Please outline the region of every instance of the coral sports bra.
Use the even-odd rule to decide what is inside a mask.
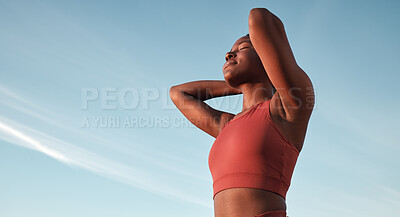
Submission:
[[[284,138],[272,121],[270,114],[269,106],[271,99],[258,104],[239,117],[232,119],[224,126],[215,140],[211,148],[208,159],[208,164],[213,180],[213,200],[218,192],[226,189],[238,187],[244,187],[262,189],[270,191],[280,195],[286,199],[286,194],[290,185],[291,179],[299,153],[298,149]]]

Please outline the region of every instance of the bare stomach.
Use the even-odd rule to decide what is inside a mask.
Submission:
[[[214,199],[214,213],[215,217],[254,217],[254,216],[268,211],[277,210],[286,210],[286,204],[285,199],[281,196],[272,192],[266,190],[251,188],[232,188],[221,191],[217,194]]]

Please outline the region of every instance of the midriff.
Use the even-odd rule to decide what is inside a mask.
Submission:
[[[214,200],[214,213],[215,217],[249,217],[257,215],[268,211],[277,210],[286,210],[286,204],[285,199],[281,196],[275,193],[266,190],[253,188],[241,188],[231,188],[223,190],[216,194]]]

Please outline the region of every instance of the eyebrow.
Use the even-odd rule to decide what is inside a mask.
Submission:
[[[251,43],[251,41],[247,40],[243,40],[245,41],[241,41],[237,46],[237,47],[241,44],[245,42],[247,42]],[[232,52],[232,49],[229,51]]]

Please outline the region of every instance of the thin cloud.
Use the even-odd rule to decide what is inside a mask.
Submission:
[[[188,163],[181,159],[169,155],[165,153],[161,153],[154,150],[150,150],[151,156],[137,149],[128,148],[127,145],[122,145],[118,143],[109,141],[104,138],[99,136],[102,132],[95,134],[72,127],[66,124],[67,117],[62,116],[60,112],[56,114],[37,105],[31,102],[20,95],[10,90],[3,85],[0,85],[0,93],[7,96],[8,100],[3,97],[0,101],[3,105],[10,107],[17,111],[24,113],[29,116],[36,118],[44,122],[64,130],[63,132],[67,134],[74,134],[74,136],[79,135],[83,138],[90,140],[91,142],[121,153],[135,157],[162,168],[164,168],[174,172],[179,173],[198,180],[209,183],[212,183],[211,179],[200,174],[196,174],[194,171],[188,170],[181,166]],[[161,161],[159,157],[166,158],[166,160]],[[156,154],[160,156],[157,158],[153,157]],[[177,160],[177,163],[172,163]]]
[[[29,147],[35,150],[43,153],[64,163],[71,164],[71,162],[64,156],[56,151],[53,150],[43,145],[39,142],[31,137],[27,136],[20,132],[12,128],[1,122],[0,123],[0,130],[1,130],[7,134],[15,137],[30,145]]]
[[[19,129],[20,124],[8,120],[6,124],[5,117],[1,117],[0,126],[0,139],[12,142],[17,145],[35,150],[53,158],[65,164],[82,168],[95,173],[130,185],[153,193],[167,198],[180,200],[209,208],[212,206],[204,199],[198,198],[189,193],[186,193],[167,185],[162,182],[155,181],[160,179],[153,174],[115,162],[64,141],[58,139],[50,136],[44,133],[25,126],[21,130]]]

